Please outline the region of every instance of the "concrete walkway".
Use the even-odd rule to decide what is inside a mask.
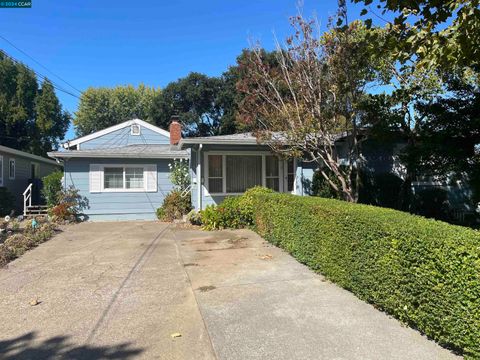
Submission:
[[[456,357],[413,330],[406,327],[310,271],[281,250],[267,244],[254,233],[246,230],[215,232],[176,229],[154,222],[124,222],[120,223],[87,223],[66,227],[64,232],[10,264],[7,269],[0,270],[0,359],[49,359],[58,358],[91,359],[309,359],[448,359]],[[34,307],[29,304],[37,296],[40,303]],[[173,333],[180,333],[181,337],[171,338]]]

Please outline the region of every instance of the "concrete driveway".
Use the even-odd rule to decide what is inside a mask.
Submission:
[[[251,231],[204,232],[196,230],[185,230],[153,222],[120,222],[116,223],[87,223],[66,227],[64,232],[10,264],[7,269],[0,270],[0,359],[124,359],[135,358],[158,359],[447,359],[456,357],[413,330],[406,327],[310,271],[281,250],[269,245]],[[30,303],[36,297],[39,305],[32,307]],[[172,337],[176,332],[182,337]]]

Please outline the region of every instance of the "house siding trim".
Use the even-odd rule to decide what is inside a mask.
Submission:
[[[100,137],[104,136],[108,134],[128,127],[128,133],[132,132],[131,131],[131,125],[139,125],[169,139],[171,134],[167,131],[149,123],[140,119],[133,119],[107,128],[93,133],[70,141],[65,142],[62,146],[67,149],[74,146],[78,146],[79,150],[81,144]]]

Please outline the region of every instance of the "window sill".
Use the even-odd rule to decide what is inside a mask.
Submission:
[[[144,192],[156,192],[154,191],[147,191],[147,190],[143,188],[141,189],[102,189],[101,192],[104,193],[122,193],[131,192],[135,193]]]

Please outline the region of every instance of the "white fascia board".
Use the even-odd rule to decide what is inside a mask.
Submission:
[[[78,145],[82,143],[99,137],[107,134],[124,128],[132,125],[133,124],[137,124],[151,130],[168,138],[170,138],[170,134],[169,132],[149,123],[144,121],[140,119],[129,120],[124,122],[104,129],[88,135],[63,143],[62,146],[65,148]]]
[[[186,154],[157,154],[159,155],[151,154],[124,154],[120,153],[116,154],[94,154],[86,152],[80,152],[72,151],[70,152],[65,151],[61,152],[51,152],[47,154],[53,158],[127,158],[142,159],[146,158],[155,159],[172,159],[181,158],[188,159],[190,155]]]
[[[258,143],[256,139],[247,139],[237,140],[239,139],[231,140],[224,140],[226,139],[219,140],[211,139],[213,140],[203,139],[181,139],[178,145],[181,149],[184,145],[197,144],[204,144],[233,145],[267,145],[262,143]]]

